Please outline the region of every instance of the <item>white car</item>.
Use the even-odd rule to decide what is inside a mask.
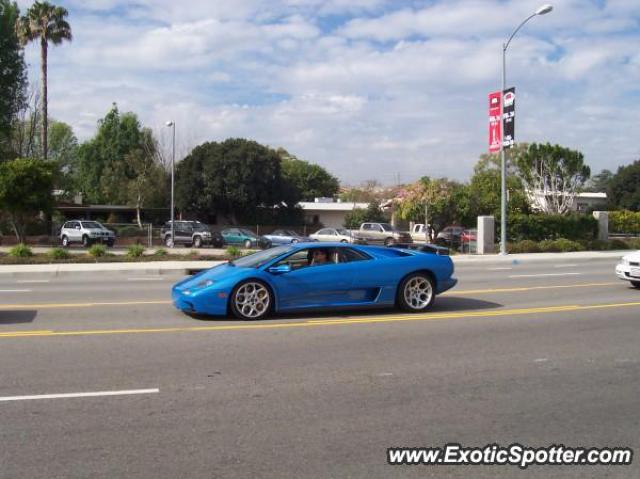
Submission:
[[[308,237],[317,241],[332,242],[353,243],[353,237],[350,231],[344,228],[323,228],[312,234]]]
[[[640,251],[626,255],[622,258],[620,263],[616,267],[616,274],[619,279],[629,281],[633,287],[640,288]]]

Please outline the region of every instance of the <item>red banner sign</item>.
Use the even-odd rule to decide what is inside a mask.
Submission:
[[[500,144],[502,140],[501,115],[501,106],[502,96],[500,91],[489,93],[489,152],[496,152],[500,150]]]

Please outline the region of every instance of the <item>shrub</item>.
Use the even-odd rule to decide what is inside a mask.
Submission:
[[[604,251],[610,249],[610,245],[609,242],[600,240],[590,240],[592,241],[587,241],[582,244],[586,247],[584,248],[588,250],[599,251]]]
[[[569,240],[565,238],[559,238],[561,239],[554,240],[554,244],[557,249],[561,252],[580,251],[584,251],[584,246],[576,241]]]
[[[48,251],[47,255],[50,259],[55,260],[61,260],[68,259],[72,256],[71,255],[68,251],[64,249],[59,247],[55,247]]]
[[[21,243],[11,248],[9,252],[9,256],[17,258],[25,258],[33,256],[33,253],[30,247],[22,243]]]
[[[610,211],[608,216],[609,220],[609,231],[613,233],[640,234],[640,212],[634,212],[626,210],[622,210],[618,211]]]
[[[167,256],[168,254],[167,250],[163,248],[159,248],[155,251],[154,256]]]
[[[552,240],[563,238],[571,240],[592,240],[596,238],[598,230],[598,224],[596,219],[591,216],[578,214],[562,215],[530,214],[531,215],[518,214],[514,214],[509,217],[508,227],[509,229],[508,233],[510,238],[516,241],[526,239],[535,241]]]
[[[107,250],[105,246],[101,244],[95,244],[89,248],[88,253],[91,256],[95,258],[102,257],[106,256]]]
[[[234,246],[230,246],[226,248],[226,253],[229,257],[233,258],[237,258],[241,256],[242,252],[238,247]]]
[[[140,257],[144,255],[145,249],[142,245],[136,244],[135,244],[128,247],[126,255],[129,257]]]
[[[530,240],[523,240],[518,242],[510,244],[509,249],[510,253],[536,253],[541,251],[540,246],[537,242]]]
[[[610,249],[615,250],[623,250],[630,249],[630,245],[625,241],[621,239],[613,239],[609,241],[609,245]]]
[[[627,242],[631,249],[636,249],[640,250],[640,238],[632,238],[628,240],[627,241]]]

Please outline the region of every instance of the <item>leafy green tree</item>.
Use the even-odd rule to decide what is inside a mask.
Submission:
[[[326,170],[320,166],[300,159],[288,153],[285,149],[279,148],[277,151],[283,161],[281,165],[283,178],[286,184],[294,189],[293,193],[299,196],[299,201],[313,201],[317,197],[332,197],[338,193],[340,185],[338,179],[332,175]]]
[[[616,173],[610,181],[607,193],[611,209],[621,209],[633,211],[640,211],[640,159],[628,165],[619,167]]]
[[[499,154],[483,154],[474,168],[474,173],[469,183],[469,215],[474,218],[481,215],[492,215],[499,219],[501,214],[501,164]],[[529,202],[526,196],[522,182],[511,161],[507,170],[508,214],[529,213]],[[511,151],[511,159],[524,152],[526,148],[519,144]]]
[[[425,216],[436,232],[451,224],[469,224],[474,220],[470,217],[469,200],[469,194],[467,186],[458,182],[446,178],[434,179],[425,176],[415,183],[406,188],[404,192],[396,201],[397,210],[401,218],[408,221],[425,222]]]
[[[196,214],[201,218],[206,219],[218,212],[234,224],[255,217],[256,209],[280,206],[284,203],[289,207],[294,207],[290,193],[291,189],[286,187],[281,170],[281,159],[277,152],[256,142],[243,139],[228,139],[221,143],[209,142],[198,146],[176,167],[176,205],[183,211]]]
[[[19,10],[16,3],[8,0],[0,0],[0,160],[7,159],[11,154],[11,136],[12,124],[17,114],[22,107],[25,100],[25,91],[27,80],[22,48],[16,33],[15,26],[16,22],[19,17]]]
[[[356,208],[346,214],[345,217],[344,227],[351,229],[358,229],[362,223],[369,222],[386,222],[387,219],[380,207],[380,203],[376,200],[372,200],[369,204],[367,208]]]
[[[54,163],[37,159],[17,159],[0,163],[0,207],[6,212],[16,235],[18,242],[24,242],[25,236],[25,228],[30,219],[41,212],[50,213],[53,203],[52,191],[54,182]]]
[[[36,1],[27,11],[25,15],[19,18],[16,24],[16,31],[23,45],[36,41],[40,42],[41,66],[41,84],[42,118],[41,142],[43,153],[43,158],[47,160],[48,154],[47,150],[48,142],[47,136],[48,130],[48,87],[47,83],[48,63],[48,52],[49,42],[55,45],[60,45],[64,40],[71,41],[72,37],[71,27],[66,20],[68,13],[65,8],[56,6],[49,3]]]
[[[529,145],[525,153],[515,159],[515,165],[519,176],[528,192],[533,193],[537,209],[544,213],[551,214],[564,214],[569,212],[576,195],[588,179],[590,175],[590,169],[584,162],[584,158],[581,152],[556,145],[536,143]]]
[[[586,184],[584,190],[590,192],[606,192],[609,188],[610,183],[614,176],[613,172],[607,169],[603,169],[600,173],[592,176]]]
[[[127,185],[128,181],[134,177],[134,170],[126,163],[126,156],[135,150],[140,148],[144,149],[149,143],[146,139],[151,133],[142,127],[136,115],[132,113],[121,114],[115,104],[109,112],[98,123],[98,129],[94,138],[80,145],[77,154],[77,166],[74,172],[74,179],[77,186],[84,194],[89,202],[100,203],[125,204],[128,200]]]

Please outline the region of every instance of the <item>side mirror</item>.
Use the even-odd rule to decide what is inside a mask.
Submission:
[[[288,264],[281,264],[283,265],[273,266],[269,267],[267,271],[270,273],[275,274],[282,274],[287,273],[291,271],[291,266]]]

